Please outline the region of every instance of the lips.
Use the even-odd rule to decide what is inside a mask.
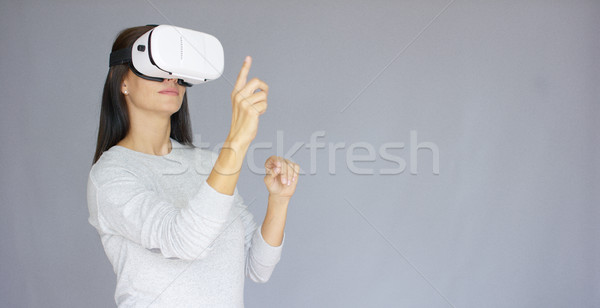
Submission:
[[[165,89],[158,92],[162,94],[169,95],[177,96],[179,95],[179,91],[175,88],[169,88]]]

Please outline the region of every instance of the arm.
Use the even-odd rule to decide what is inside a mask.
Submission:
[[[283,239],[283,235],[286,221],[288,204],[295,191],[297,184],[297,179],[300,171],[299,166],[287,159],[275,156],[270,156],[265,163],[266,174],[264,180],[266,186],[269,192],[268,206],[265,218],[262,227],[262,234],[264,238],[270,245],[275,246],[280,245]]]
[[[256,227],[251,214],[245,215],[243,217],[246,228],[246,275],[254,281],[261,283],[268,281],[276,265],[280,259],[282,247],[285,242],[285,233],[284,231],[289,201],[295,190],[300,167],[290,161],[272,155],[265,164],[267,174],[264,179],[266,185],[269,191],[268,206],[264,221],[260,227]],[[236,204],[244,207],[241,197],[236,195]]]
[[[229,141],[226,141],[221,150],[218,157],[214,163],[214,166],[206,182],[218,192],[228,195],[233,195],[239,176],[241,169],[249,144]]]
[[[174,257],[187,260],[193,260],[205,257],[210,250],[210,245],[217,236],[222,232],[234,200],[232,196],[223,194],[215,190],[205,181],[201,183],[198,191],[183,208],[178,208],[157,194],[151,187],[147,187],[142,177],[122,167],[110,164],[93,166],[88,182],[88,205],[90,212],[90,223],[101,233],[122,236],[148,249],[158,248],[166,258]]]
[[[290,199],[269,195],[267,211],[261,228],[262,236],[269,245],[274,246],[278,246],[282,244],[287,214],[287,210]]]
[[[271,245],[266,242],[261,231],[261,226],[257,225],[251,212],[247,211],[247,206],[243,203],[243,199],[236,190],[235,195],[235,200],[234,204],[242,209],[240,216],[245,228],[245,275],[256,283],[264,283],[268,281],[280,259],[285,238],[284,233],[280,244],[276,246]]]
[[[244,62],[237,79],[231,94],[232,106],[232,114],[231,127],[228,135],[213,169],[207,181],[215,190],[227,195],[233,195],[243,161],[250,144],[257,134],[259,116],[266,111],[267,105],[268,85],[256,77],[247,82],[247,77],[251,64],[251,58],[248,56]]]

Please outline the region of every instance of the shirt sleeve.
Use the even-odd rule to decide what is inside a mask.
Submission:
[[[90,222],[100,233],[117,235],[122,236],[148,249],[158,249],[167,258],[177,258],[187,260],[194,260],[204,258],[211,250],[211,243],[222,233],[234,200],[234,196],[220,193],[211,187],[205,180],[201,183],[198,191],[188,202],[185,207],[176,207],[147,186],[139,176],[119,166],[104,166],[102,172],[97,178],[93,177],[91,171],[88,183],[88,205],[90,212]]]
[[[243,199],[239,194],[236,187],[234,195],[234,202],[235,206],[240,207],[242,211],[240,216],[243,222],[245,229],[245,275],[256,283],[264,283],[268,281],[271,275],[280,259],[285,238],[285,231],[282,242],[279,246],[272,246],[265,241],[261,232],[262,225],[257,225],[255,221],[252,213],[248,211]]]

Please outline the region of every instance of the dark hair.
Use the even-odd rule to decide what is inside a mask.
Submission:
[[[130,69],[128,64],[121,64],[110,67],[105,83],[103,91],[97,143],[93,164],[97,162],[103,152],[115,145],[127,135],[130,127],[129,115],[124,95],[120,92],[122,80]],[[185,145],[193,146],[193,138],[186,93],[183,97],[182,105],[178,111],[171,115],[171,124],[170,137]],[[112,47],[112,51],[131,46],[143,34],[156,26],[141,26],[124,29],[120,32],[114,42]]]

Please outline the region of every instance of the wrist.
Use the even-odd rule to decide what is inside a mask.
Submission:
[[[233,138],[228,135],[222,147],[224,149],[231,149],[236,152],[244,153],[248,150],[250,143],[251,142],[245,142],[238,139]]]
[[[283,204],[287,205],[289,202],[291,198],[290,196],[283,196],[271,194],[270,193],[268,197],[269,203],[270,205],[271,203],[272,202],[278,204]]]
[[[240,143],[234,142],[225,141],[220,151],[217,159],[214,166],[214,170],[223,175],[231,175],[236,174],[240,172],[243,164],[248,147]]]

